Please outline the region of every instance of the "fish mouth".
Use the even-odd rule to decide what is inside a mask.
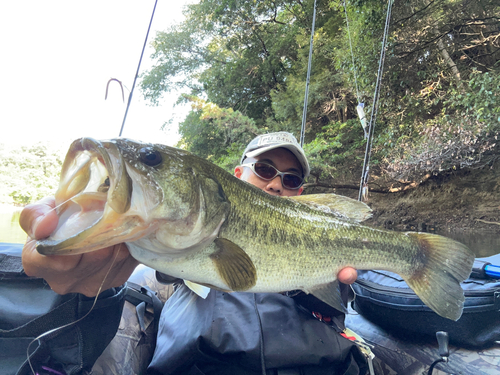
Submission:
[[[73,142],[66,156],[62,169],[59,187],[55,195],[56,208],[59,219],[58,226],[50,237],[37,243],[37,251],[45,255],[60,254],[77,254],[91,251],[125,241],[137,235],[137,227],[141,220],[137,215],[126,215],[131,206],[133,183],[127,171],[126,164],[116,144],[112,141],[101,142],[90,138],[82,138]]]

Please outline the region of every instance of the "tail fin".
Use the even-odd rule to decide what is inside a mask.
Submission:
[[[422,258],[423,267],[417,270],[409,278],[405,280],[425,304],[431,308],[438,314],[448,319],[457,320],[461,317],[464,303],[464,295],[460,283],[469,277],[475,257],[471,250],[466,246],[458,242],[442,236],[425,233],[419,233],[409,232],[409,236],[415,238],[424,254]]]

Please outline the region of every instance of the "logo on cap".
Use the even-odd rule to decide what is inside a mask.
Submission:
[[[297,141],[296,140],[294,136],[288,133],[274,133],[270,134],[262,135],[260,139],[259,140],[258,145],[259,147],[265,145],[275,144],[290,143],[298,145]]]

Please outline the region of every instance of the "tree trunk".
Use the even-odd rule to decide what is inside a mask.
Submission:
[[[440,53],[446,63],[450,68],[452,72],[457,85],[460,85],[461,81],[460,71],[459,71],[457,66],[453,60],[450,56],[443,41],[443,37],[440,37],[437,41],[437,45]],[[434,29],[434,33],[436,36],[440,34],[436,26]]]

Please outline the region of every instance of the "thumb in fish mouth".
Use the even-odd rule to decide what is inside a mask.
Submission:
[[[40,239],[48,237],[56,228],[58,223],[58,217],[54,209],[55,207],[55,201],[54,197],[45,197],[36,203],[27,205],[21,212],[19,220],[19,224],[23,230],[27,233],[30,238],[35,239]]]
[[[70,255],[88,253],[124,242],[133,241],[156,230],[157,226],[143,221],[139,216],[135,215],[130,216],[119,214],[108,207],[103,215],[101,211],[90,215],[89,213],[89,217],[82,218],[77,215],[68,224],[68,231],[64,226],[54,232],[51,237],[38,241],[36,247],[38,252],[44,255]],[[71,225],[76,221],[81,224],[84,219],[88,223],[84,226],[79,226],[75,232],[74,228],[77,225]],[[69,230],[74,230],[70,233],[69,234]]]

